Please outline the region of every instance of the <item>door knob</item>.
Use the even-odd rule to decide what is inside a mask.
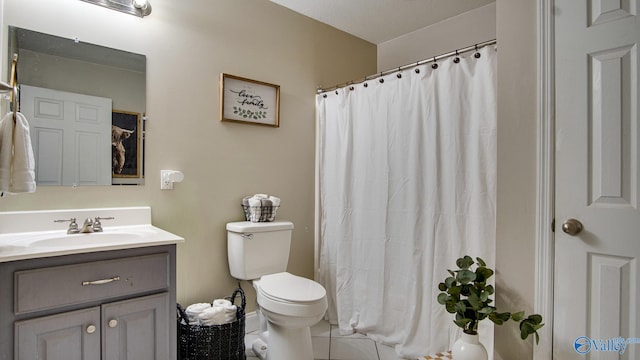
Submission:
[[[562,230],[567,234],[573,236],[578,235],[583,229],[583,224],[578,220],[571,218],[566,220],[565,220],[562,225]]]
[[[90,325],[86,328],[86,332],[89,334],[91,334],[95,332],[96,331],[96,327],[94,325]]]
[[[115,328],[118,324],[118,321],[115,319],[113,319],[108,322],[108,326],[111,328]]]

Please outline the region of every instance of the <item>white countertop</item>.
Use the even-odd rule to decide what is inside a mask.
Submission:
[[[126,208],[80,209],[44,211],[0,212],[0,262],[93,252],[174,244],[184,242],[184,238],[154,226],[150,222],[150,207],[132,207]],[[95,218],[96,216],[105,217],[114,217],[115,219],[102,221],[103,232],[75,234],[67,234],[68,223],[54,223],[52,220],[77,218],[77,223],[81,228],[85,218]]]

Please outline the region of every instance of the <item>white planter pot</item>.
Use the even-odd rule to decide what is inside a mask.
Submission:
[[[478,335],[473,335],[462,333],[461,337],[454,343],[452,350],[452,355],[454,360],[488,360],[488,354],[485,348],[479,341]]]

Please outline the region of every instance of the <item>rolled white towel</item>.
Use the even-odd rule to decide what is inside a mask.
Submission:
[[[232,322],[236,320],[236,309],[235,304],[231,306],[223,307],[222,306],[218,307],[216,306],[206,309],[198,316],[199,324],[207,326],[220,325]]]
[[[273,196],[269,196],[269,200],[271,200],[273,206],[278,207],[280,204],[280,198]]]
[[[256,206],[257,207],[261,206],[261,199],[253,197],[248,200],[249,201],[249,205],[252,207]]]
[[[252,197],[259,199],[267,199],[270,197],[266,194],[256,194]]]
[[[212,307],[224,307],[233,305],[230,300],[224,299],[215,299],[212,304]]]
[[[189,324],[195,325],[199,324],[199,315],[206,310],[211,308],[212,306],[211,304],[207,303],[196,303],[191,305],[190,305],[185,309],[185,313],[186,313],[189,319]]]

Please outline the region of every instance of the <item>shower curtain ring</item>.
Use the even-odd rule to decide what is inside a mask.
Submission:
[[[401,67],[398,67],[398,72],[396,76],[400,79],[402,76],[401,71]]]
[[[437,60],[435,56],[433,59],[434,64],[433,62],[432,66],[432,70],[433,68],[434,70],[438,68]]]
[[[478,44],[476,44],[475,47],[476,54],[475,52],[474,57],[477,59],[481,57],[481,55],[478,51]]]
[[[456,64],[460,62],[460,60],[458,50],[456,50],[455,53],[456,57],[453,60],[455,64],[456,62]]]

